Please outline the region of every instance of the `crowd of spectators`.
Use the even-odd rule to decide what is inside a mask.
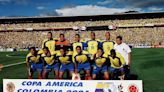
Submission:
[[[96,38],[102,40],[106,39],[105,38],[105,32],[109,31],[111,35],[111,40],[115,41],[116,36],[120,35],[124,37],[123,38],[124,42],[125,42],[134,46],[144,45],[151,46],[157,43],[159,43],[164,44],[164,27],[154,27],[150,28],[144,27],[146,28],[118,28],[115,30],[100,30],[94,31],[96,34]],[[23,32],[0,32],[0,47],[3,48],[27,48],[31,46],[34,46],[40,48],[41,46],[42,40],[46,38],[47,32],[48,31],[31,31],[29,32],[25,31]],[[79,33],[81,35],[81,39],[84,41],[89,39],[90,38],[90,34],[88,34],[92,31],[81,31],[69,30],[65,31],[61,30],[62,31],[52,31],[54,39],[55,38],[59,38],[59,34],[62,33],[64,33],[66,38],[72,43],[73,41],[74,43],[74,38],[75,34]]]
[[[155,18],[151,19],[135,19],[119,20],[107,20],[101,21],[103,20],[97,21],[83,21],[67,22],[56,22],[40,23],[21,23],[15,24],[17,23],[13,24],[0,24],[0,30],[22,30],[39,29],[47,29],[68,28],[73,28],[75,26],[79,27],[88,26],[107,26],[112,25],[120,27],[129,26],[138,26],[136,25],[143,26],[147,25],[160,24],[164,24],[164,18]]]

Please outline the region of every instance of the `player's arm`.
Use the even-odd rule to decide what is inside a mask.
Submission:
[[[128,65],[131,66],[131,53],[132,52],[128,53],[128,62],[129,60]]]
[[[110,60],[107,56],[106,59],[106,63],[104,63],[108,66],[110,66]]]
[[[43,62],[43,66],[45,67],[46,65],[46,61],[44,60],[43,53],[40,58],[41,62]]]
[[[44,39],[42,42],[42,48],[46,47],[46,41]]]
[[[66,44],[64,45],[68,46],[71,46],[71,44],[69,40],[66,40]]]
[[[31,72],[30,69],[31,71],[30,64],[30,60],[28,56],[26,58],[26,65],[29,77],[30,75],[31,77]]]
[[[131,58],[131,50],[129,46],[127,44],[125,47],[128,54],[128,66],[131,66],[131,61],[132,63]]]
[[[27,55],[26,60],[26,66],[28,70],[30,67],[29,58]]]
[[[124,58],[120,55],[119,56],[120,60],[122,65],[124,66],[126,63]]]
[[[59,59],[59,56],[56,56],[56,62],[61,63]]]
[[[75,73],[78,73],[77,67],[77,63],[76,56],[74,57],[74,61]]]

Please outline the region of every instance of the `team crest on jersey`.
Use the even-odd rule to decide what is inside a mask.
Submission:
[[[139,92],[138,89],[139,88],[135,85],[133,84],[128,87],[129,92]]]

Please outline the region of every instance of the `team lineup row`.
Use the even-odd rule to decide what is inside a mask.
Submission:
[[[112,41],[110,41],[110,34],[109,32],[105,33],[106,39],[106,41],[100,42],[96,40],[95,33],[91,31],[91,39],[85,42],[81,42],[80,39],[80,35],[78,34],[75,35],[75,42],[71,44],[65,39],[64,34],[60,34],[60,40],[56,41],[52,38],[52,33],[48,31],[47,38],[49,39],[44,40],[42,45],[42,49],[38,51],[33,47],[30,48],[30,51],[26,58],[28,74],[29,74],[29,78],[32,78],[33,73],[37,70],[38,72],[38,78],[48,78],[49,72],[53,70],[54,72],[55,78],[60,79],[62,79],[64,72],[68,70],[69,72],[69,77],[72,77],[73,74],[77,74],[82,70],[84,70],[85,74],[85,79],[96,79],[100,74],[104,74],[103,78],[107,80],[117,78],[115,77],[119,75],[121,79],[124,79],[127,73],[125,70],[125,65],[127,69],[129,69],[131,62],[131,50],[128,45],[122,42],[122,37],[120,36],[119,35],[116,39],[116,44]],[[79,78],[74,78],[77,79]]]

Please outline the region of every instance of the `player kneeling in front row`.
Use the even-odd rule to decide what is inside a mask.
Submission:
[[[88,53],[84,51],[81,50],[83,49],[79,46],[76,47],[77,56],[76,54],[74,58],[75,62],[74,61],[75,65],[75,73],[79,73],[82,69],[84,69],[86,74],[85,75],[85,80],[90,80],[91,79],[90,72],[91,67],[90,66]]]
[[[52,52],[50,52],[48,48],[49,47],[44,47],[43,50],[44,53],[42,55],[42,60],[44,63],[44,71],[43,76],[46,80],[48,78],[49,72],[51,72],[52,69],[54,71],[54,75],[57,80],[58,78],[59,62],[58,64],[57,60],[55,60],[56,57],[55,52],[50,51]]]
[[[30,50],[30,51],[26,58],[26,62],[28,73],[28,78],[31,79],[32,79],[33,74],[37,69],[38,73],[38,79],[42,79],[43,64],[43,62],[42,62],[40,57],[42,56],[36,51],[35,47],[31,47]]]
[[[123,57],[120,55],[122,54],[116,53],[114,49],[112,49],[110,53],[111,53],[109,56],[110,61],[111,65],[110,69],[111,79],[117,79],[120,75],[120,79],[123,80],[124,80],[124,75],[125,77],[124,70],[123,66],[125,65],[125,61]]]
[[[102,49],[100,48],[99,47],[97,54],[95,54],[94,59],[93,70],[92,79],[96,79],[96,77],[99,73],[103,73],[104,75],[104,79],[107,80],[109,79],[108,68],[109,62],[110,62],[106,55],[104,54]]]
[[[71,78],[73,73],[74,73],[74,63],[72,61],[72,52],[70,51],[66,51],[66,49],[64,48],[60,48],[60,52],[57,54],[57,58],[58,62],[60,62],[61,63],[59,71],[59,79],[62,79],[63,77],[64,72],[67,70],[68,70],[70,74],[70,78]]]

